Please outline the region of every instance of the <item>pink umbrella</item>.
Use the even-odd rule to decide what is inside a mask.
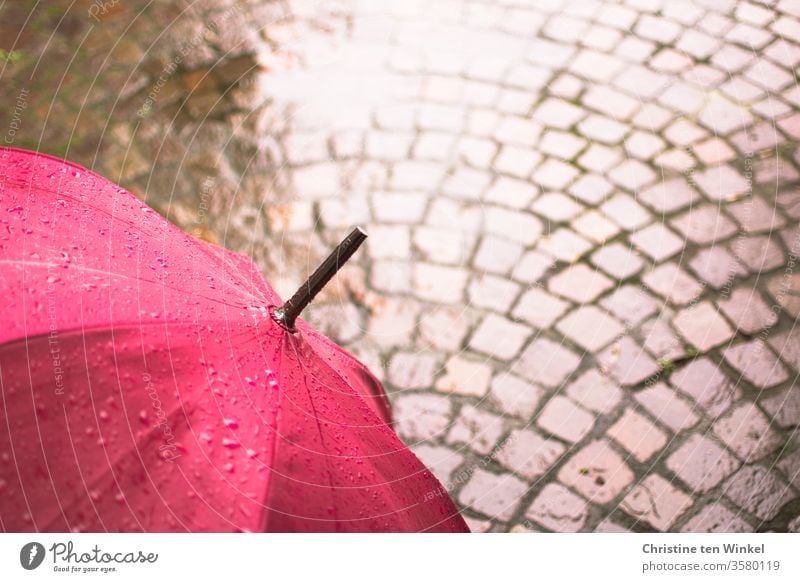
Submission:
[[[393,433],[383,388],[366,367],[296,316],[365,236],[356,230],[285,306],[250,259],[188,236],[120,187],[79,166],[36,153],[0,147],[0,527],[14,531],[469,531],[442,486]]]

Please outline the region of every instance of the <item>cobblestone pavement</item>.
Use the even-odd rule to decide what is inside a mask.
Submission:
[[[113,3],[97,22],[73,10],[63,29],[55,12],[40,25],[58,30],[48,58],[70,63],[56,93],[51,79],[28,75],[37,63],[24,53],[47,40],[33,28],[17,42],[21,52],[2,71],[6,104],[30,85],[21,122],[31,142],[96,168],[124,184],[185,228],[253,256],[285,296],[353,224],[367,225],[368,248],[309,312],[309,319],[366,361],[391,391],[397,430],[447,486],[475,531],[800,531],[800,329],[800,271],[796,263],[800,248],[800,91],[793,71],[800,61],[800,1],[669,0],[335,1],[290,1],[230,8],[226,2],[202,2],[182,10],[159,7],[140,13],[124,2]],[[66,126],[80,137],[61,146]]]

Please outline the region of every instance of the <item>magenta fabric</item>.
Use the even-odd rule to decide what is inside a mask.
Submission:
[[[460,532],[468,529],[442,486],[393,432],[383,387],[363,365],[301,320],[291,334],[272,320],[269,307],[283,303],[250,259],[188,236],[119,186],[79,166],[31,152],[0,147],[0,527],[6,531],[343,531]]]

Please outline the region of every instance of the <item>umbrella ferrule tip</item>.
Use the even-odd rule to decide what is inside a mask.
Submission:
[[[288,322],[286,311],[284,307],[274,307],[269,310],[273,320],[286,330],[293,333],[296,329],[293,322]]]

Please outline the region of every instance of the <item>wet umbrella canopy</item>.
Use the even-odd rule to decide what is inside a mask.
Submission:
[[[63,161],[19,150],[0,149],[0,478],[0,527],[9,531],[465,531],[466,525],[440,484],[394,434],[382,386],[363,365],[295,316],[363,237],[357,230],[302,291],[285,305],[249,259],[188,236],[124,190],[91,172]]]

